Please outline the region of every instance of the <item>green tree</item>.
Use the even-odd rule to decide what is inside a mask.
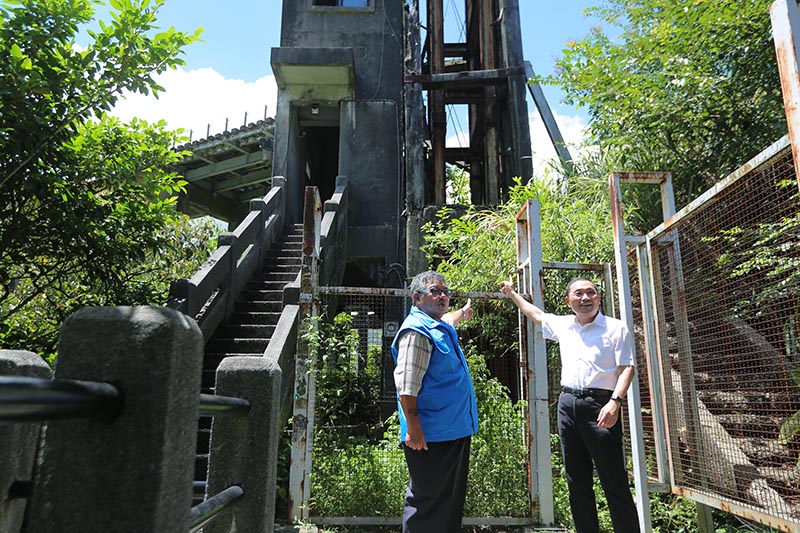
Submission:
[[[144,289],[142,284],[157,263],[181,264],[172,260],[164,261],[174,229],[168,231],[169,224],[178,222],[173,197],[186,184],[168,167],[182,156],[171,149],[181,140],[180,134],[165,131],[165,123],[150,124],[135,120],[126,124],[105,115],[123,91],[157,93],[160,89],[151,76],[182,63],[180,50],[199,36],[170,29],[157,33],[156,15],[164,0],[111,0],[111,23],[100,22],[98,31],[89,32],[93,42],[83,51],[75,43],[78,28],[92,20],[94,1],[8,0],[0,4],[0,151],[4,156],[0,162],[0,340],[5,347],[52,351],[56,327],[67,313],[82,305],[144,303],[145,295],[152,298],[152,287]]]
[[[781,137],[787,130],[769,16],[770,0],[731,1],[707,0],[605,0],[600,7],[587,9],[587,15],[596,16],[610,25],[609,33],[596,26],[584,39],[569,43],[557,63],[556,73],[547,80],[565,90],[567,103],[584,106],[589,112],[591,139],[618,164],[617,171],[672,171],[677,201],[680,207]],[[661,221],[657,188],[652,187],[636,192],[650,226]]]
[[[515,274],[516,240],[515,216],[527,200],[537,200],[540,206],[543,259],[547,261],[566,261],[600,263],[613,259],[613,243],[606,176],[604,169],[593,166],[596,162],[588,160],[579,164],[569,182],[558,179],[556,175],[548,172],[542,177],[536,177],[524,184],[518,180],[509,190],[509,200],[491,211],[470,206],[465,215],[454,219],[448,207],[441,210],[436,221],[424,227],[426,244],[424,248],[429,260],[447,278],[450,285],[460,290],[473,291],[499,290],[499,283]]]
[[[468,205],[471,203],[470,184],[470,175],[464,170],[455,166],[448,166],[446,169],[447,195],[447,204],[454,204]]]

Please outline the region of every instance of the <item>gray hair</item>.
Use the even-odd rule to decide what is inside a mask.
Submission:
[[[424,290],[429,283],[440,282],[445,285],[447,284],[443,275],[434,271],[425,271],[417,274],[413,279],[409,287],[412,294],[420,290]]]

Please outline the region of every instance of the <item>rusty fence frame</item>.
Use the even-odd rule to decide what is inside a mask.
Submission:
[[[315,373],[312,363],[303,356],[302,367],[298,366],[298,377],[303,374],[304,378],[297,380],[304,385],[296,389],[295,400],[298,409],[294,414],[301,422],[296,430],[300,430],[303,436],[293,441],[293,453],[292,468],[298,470],[289,492],[296,494],[297,499],[293,505],[294,518],[319,525],[342,526],[392,526],[401,524],[401,517],[371,516],[316,516],[309,504],[312,497],[309,476],[313,475],[314,420],[315,400]],[[531,506],[529,516],[515,517],[483,516],[464,517],[463,522],[464,526],[526,526],[539,525],[544,522],[536,519],[536,515],[541,516],[540,502],[543,495],[546,499],[543,504],[546,509],[552,509],[552,481],[544,494],[540,495],[541,488],[528,484]],[[410,298],[409,289],[339,286],[326,286],[320,285],[310,289],[314,295],[314,309],[309,316],[321,316],[321,299],[326,296],[354,296]],[[480,300],[493,299],[504,299],[509,298],[501,292],[461,291],[453,291],[451,298]],[[550,472],[549,434],[542,444],[547,450],[542,454],[545,458]],[[554,520],[547,515],[548,524],[552,524]],[[538,422],[546,427],[547,420]],[[526,438],[530,433],[530,424],[527,431]],[[530,448],[530,439],[526,443]],[[544,417],[549,416],[545,410]]]
[[[662,306],[673,305],[677,316],[675,320],[676,337],[685,341],[677,349],[682,353],[691,354],[689,326],[685,301],[673,294],[674,302],[659,302],[656,297],[653,247],[656,239],[677,228],[679,223],[707,205],[711,205],[723,192],[745,180],[756,171],[766,168],[792,149],[788,134],[768,148],[679,211],[675,210],[670,173],[612,173],[610,177],[610,189],[619,299],[622,317],[633,331],[633,307],[628,257],[634,256],[639,279],[642,319],[649,385],[651,395],[655,449],[654,456],[657,472],[655,479],[648,479],[644,468],[646,456],[641,440],[633,438],[641,434],[641,429],[635,430],[633,417],[630,417],[635,478],[638,493],[658,492],[670,492],[693,500],[698,506],[698,523],[702,532],[713,532],[714,528],[711,510],[715,508],[788,532],[798,531],[800,522],[777,511],[773,513],[732,499],[711,487],[703,492],[680,484],[675,480],[672,469],[665,389],[667,377],[660,374],[664,348],[659,343],[658,322]],[[626,235],[623,217],[623,184],[654,184],[660,187],[664,222],[643,236]],[[681,294],[685,287],[681,266],[680,244],[673,239],[671,269],[675,274],[676,292]],[[689,427],[700,428],[695,394],[686,394],[689,408],[685,422]],[[639,387],[638,378],[633,382],[634,394],[629,394],[629,412],[638,414],[643,407],[635,403]],[[695,391],[690,359],[687,355],[690,373],[684,377],[683,388]],[[643,531],[651,531],[650,523],[643,524]],[[643,504],[637,493],[637,504]]]

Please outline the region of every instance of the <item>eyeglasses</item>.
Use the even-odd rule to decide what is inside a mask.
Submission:
[[[433,298],[438,298],[444,295],[449,297],[451,295],[451,291],[448,289],[441,290],[443,289],[434,288],[419,290],[416,292],[421,293],[429,293]]]

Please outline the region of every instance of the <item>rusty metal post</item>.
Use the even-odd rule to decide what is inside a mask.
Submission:
[[[292,422],[292,445],[289,490],[289,516],[296,520],[306,520],[309,516],[311,458],[314,426],[315,383],[314,362],[312,358],[307,328],[316,328],[316,321],[319,315],[319,259],[322,211],[322,205],[317,187],[306,187],[303,229],[303,250],[299,302],[299,318],[303,331],[298,333],[295,363],[294,403]]]
[[[434,89],[429,92],[430,117],[433,158],[433,202],[437,204],[446,204],[446,131],[447,121],[445,107],[445,97],[443,89]],[[428,0],[428,42],[430,58],[430,74],[439,74],[444,73],[444,19],[443,0]]]
[[[407,208],[413,213],[422,208],[425,203],[424,134],[419,125],[424,123],[423,111],[422,85],[418,82],[404,84],[405,100],[405,142],[406,198]],[[404,72],[405,76],[418,76],[422,74],[422,63],[420,37],[419,0],[415,0],[410,3],[405,15],[406,21]]]
[[[503,170],[504,174],[502,186],[506,189],[505,194],[508,194],[507,189],[511,185],[511,177],[520,176],[523,183],[527,182],[533,174],[531,142],[528,109],[525,92],[527,83],[524,71],[524,62],[519,5],[519,0],[499,0],[499,10],[497,22],[500,28],[502,46],[503,62],[501,66],[509,70],[508,88],[508,117],[510,121],[511,140],[502,147],[503,154]]]
[[[800,67],[798,63],[800,56],[800,14],[796,0],[775,0],[770,7],[770,13],[777,58],[789,135],[791,139],[796,179],[800,188]]]
[[[538,511],[542,524],[551,525],[555,523],[552,480],[552,466],[550,448],[550,423],[548,393],[547,352],[541,326],[527,319],[519,311],[520,329],[520,365],[523,371],[523,383],[527,384],[528,451],[529,475],[529,487],[532,516]],[[518,289],[521,294],[531,294],[534,305],[544,309],[542,282],[542,248],[539,203],[530,199],[516,215],[517,249],[517,279]]]
[[[500,156],[501,149],[499,139],[498,117],[500,112],[498,102],[498,90],[496,86],[486,85],[483,91],[483,107],[486,116],[482,118],[484,125],[484,185],[483,198],[485,202],[493,205],[500,203],[500,177],[501,173]],[[494,2],[480,2],[479,24],[480,38],[480,62],[479,69],[488,70],[494,69],[498,66],[495,60]]]
[[[644,448],[643,427],[641,412],[641,400],[637,373],[634,377],[627,395],[627,406],[628,404],[631,449],[633,460],[635,495],[641,532],[650,532],[652,527],[646,467],[646,453]],[[611,174],[610,179],[610,186],[612,225],[614,240],[620,319],[626,323],[630,333],[634,331],[633,317],[627,257],[627,246],[622,209],[621,178],[620,174]]]

